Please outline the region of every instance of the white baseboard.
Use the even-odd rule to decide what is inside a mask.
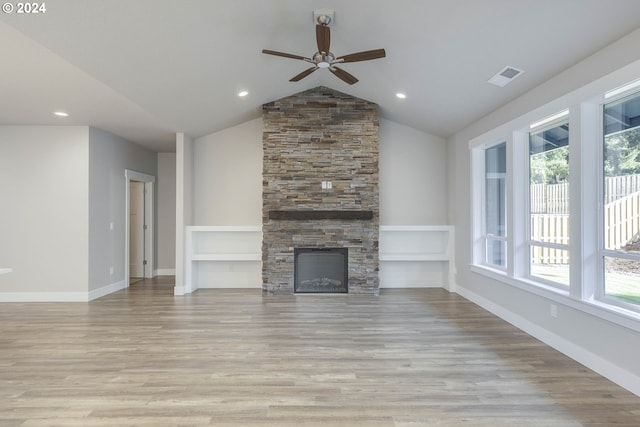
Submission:
[[[88,301],[96,299],[109,294],[126,288],[128,286],[124,280],[119,282],[113,283],[91,291],[88,294]]]
[[[0,295],[0,302],[88,302],[88,294],[85,292],[2,292]]]
[[[382,282],[381,280],[379,287],[381,289],[389,289],[396,288],[394,289],[413,288],[444,288],[444,283],[419,281],[420,282],[410,281],[405,281],[387,282],[389,281]]]
[[[171,268],[167,269],[156,269],[154,273],[154,276],[175,276],[175,268],[171,269]]]
[[[515,326],[530,335],[534,337],[613,382],[635,394],[640,396],[640,377],[626,370],[558,335],[522,317],[463,287],[455,286],[453,291]]]

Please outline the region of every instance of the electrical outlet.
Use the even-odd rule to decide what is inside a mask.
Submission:
[[[557,318],[557,305],[555,304],[551,304],[550,307],[550,314],[552,318]]]
[[[114,273],[114,267],[112,267],[114,266],[110,267],[109,272],[110,275],[112,276]]]

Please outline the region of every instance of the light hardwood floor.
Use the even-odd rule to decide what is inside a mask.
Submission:
[[[434,425],[505,426],[640,426],[640,399],[460,297],[440,289],[382,290],[380,297],[349,295],[323,296],[314,295],[263,297],[259,290],[201,290],[189,296],[173,297],[172,277],[135,283],[132,287],[89,303],[22,303],[0,304],[0,426],[256,426],[411,426]]]

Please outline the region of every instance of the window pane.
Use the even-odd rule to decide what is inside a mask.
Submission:
[[[485,256],[485,262],[488,264],[502,267],[506,267],[506,241],[493,239],[492,237],[506,237],[506,143],[501,143],[485,150],[485,237],[486,241]]]
[[[603,223],[605,249],[624,252],[632,252],[637,251],[637,243],[640,238],[640,95],[636,94],[621,100],[606,105],[604,109],[604,145],[603,149],[604,157],[604,225]]]
[[[490,239],[485,240],[487,245],[486,250],[486,263],[497,266],[506,267],[506,242],[498,240]]]
[[[569,123],[563,123],[546,129],[530,134],[529,142],[530,168],[530,206],[532,214],[569,214]]]
[[[533,243],[530,247],[530,276],[540,278],[569,286],[569,249],[554,249],[534,244],[538,242],[569,246],[569,122],[562,122],[531,133],[529,138],[530,204],[530,239]]]
[[[636,304],[640,304],[640,261],[625,259],[614,257],[605,257],[605,296],[615,298],[628,303]]]
[[[486,150],[485,155],[485,192],[486,196],[485,205],[486,219],[485,217],[486,234],[492,234],[496,236],[506,236],[506,143],[502,143]]]
[[[530,276],[552,281],[569,287],[569,251],[539,246],[535,245],[531,245],[531,259]]]
[[[604,109],[604,130],[603,153],[604,185],[603,240],[605,249],[623,253],[640,255],[640,94],[635,94],[606,105]],[[605,296],[614,298],[627,303],[640,304],[640,261],[613,256],[604,257],[605,278],[604,289]]]

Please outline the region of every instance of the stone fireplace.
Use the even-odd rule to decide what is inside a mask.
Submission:
[[[378,112],[376,104],[323,87],[319,87],[263,105],[263,224],[262,265],[263,293],[294,293],[294,272],[295,250],[302,248],[315,249],[344,248],[348,254],[347,289],[349,293],[363,293],[377,295],[379,291],[378,264],[379,205],[378,182]]]

